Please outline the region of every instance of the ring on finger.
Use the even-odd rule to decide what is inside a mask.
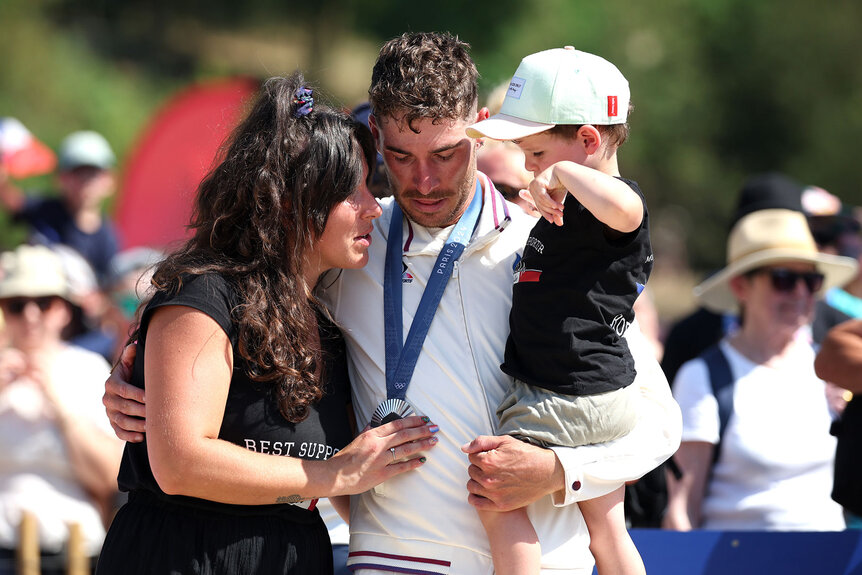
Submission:
[[[397,461],[397,458],[395,454],[395,447],[391,447],[389,450],[392,456],[393,462]]]

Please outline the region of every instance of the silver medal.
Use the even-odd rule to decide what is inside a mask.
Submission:
[[[371,427],[377,427],[386,423],[415,414],[411,405],[402,399],[392,398],[380,403],[372,415],[370,423]]]

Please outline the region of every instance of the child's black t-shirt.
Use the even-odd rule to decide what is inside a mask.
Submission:
[[[502,368],[505,373],[528,384],[568,395],[589,395],[621,389],[633,381],[635,373],[634,363],[623,335],[634,318],[633,305],[646,283],[653,265],[647,209],[642,192],[634,181],[621,178],[644,202],[643,220],[639,229],[614,239],[609,239],[605,225],[597,219],[570,193],[564,201],[563,227],[540,219],[531,231],[521,260],[516,264],[509,335]]]

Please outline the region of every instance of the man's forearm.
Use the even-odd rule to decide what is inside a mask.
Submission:
[[[639,478],[669,458],[679,448],[682,426],[681,413],[663,373],[652,355],[635,322],[627,332],[626,337],[636,362],[637,375],[632,385],[639,394],[638,419],[635,427],[629,434],[611,442],[574,448],[553,447],[566,473],[566,490],[564,499],[555,498],[555,503],[561,505],[605,495],[625,482]]]

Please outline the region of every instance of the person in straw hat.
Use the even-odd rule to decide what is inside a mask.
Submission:
[[[61,333],[71,317],[68,286],[59,257],[45,246],[23,246],[0,255],[0,305],[10,346],[0,350],[0,562],[12,562],[15,556],[17,528],[23,514],[28,511],[38,518],[44,573],[64,573],[61,556],[70,524],[79,524],[85,541],[85,551],[92,557],[97,556],[105,535],[104,518],[117,491],[115,479],[119,467],[122,443],[115,438],[101,402],[101,381],[108,375],[109,365],[100,355],[62,342]]]
[[[742,216],[729,233],[726,266],[694,289],[700,303],[716,312],[739,313],[740,329],[679,369],[672,388],[683,414],[682,444],[674,458],[684,474],[678,481],[669,476],[669,503],[664,526],[679,530],[698,528],[725,530],[839,530],[845,528],[840,507],[830,499],[835,441],[829,434],[831,419],[823,382],[814,374],[814,351],[808,327],[813,315],[816,296],[824,289],[845,283],[856,274],[857,264],[853,259],[819,252],[803,213],[784,209],[765,209]],[[729,371],[730,417],[724,421],[720,415],[720,404],[713,391],[707,361],[711,352],[724,360]]]

